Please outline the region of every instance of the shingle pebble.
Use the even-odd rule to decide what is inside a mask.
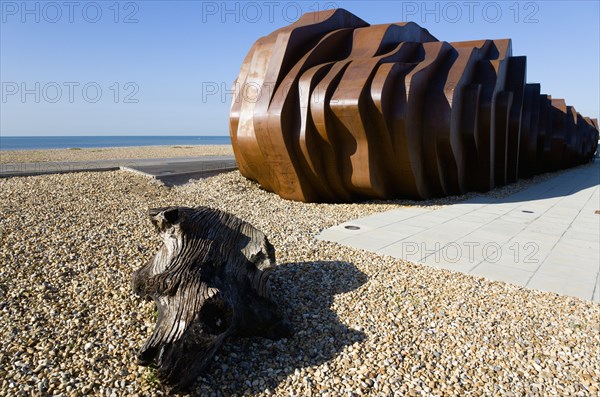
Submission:
[[[282,200],[234,171],[172,189],[149,181],[143,177],[121,171],[1,179],[0,189],[0,396],[59,395],[163,395],[153,370],[136,365],[135,352],[154,329],[154,303],[138,300],[130,290],[130,275],[151,257],[161,243],[147,218],[147,209],[166,205],[209,206],[231,212],[265,232],[276,249],[279,266],[271,278],[275,297],[295,327],[295,338],[274,341],[257,338],[229,338],[196,385],[195,394],[206,396],[254,395],[295,396],[522,396],[598,396],[600,375],[600,304],[528,289],[420,265],[318,240],[314,237],[325,228],[362,216],[410,205],[438,206],[462,199],[454,198],[416,203],[402,200],[353,204],[306,204]]]

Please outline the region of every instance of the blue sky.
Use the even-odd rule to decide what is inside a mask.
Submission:
[[[466,1],[444,2],[400,1],[161,1],[0,1],[0,79],[2,86],[0,105],[0,132],[3,136],[14,135],[228,135],[229,91],[237,75],[242,61],[256,39],[293,22],[303,13],[333,7],[345,8],[372,24],[412,20],[426,28],[440,40],[451,41],[508,37],[513,39],[513,55],[527,55],[527,81],[541,83],[543,92],[563,98],[585,116],[598,117],[599,109],[600,13],[598,1]]]

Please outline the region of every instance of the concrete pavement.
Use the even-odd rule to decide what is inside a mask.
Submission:
[[[502,199],[478,197],[435,210],[424,208],[403,208],[350,221],[323,231],[317,238],[410,261],[461,272],[531,288],[600,302],[600,161],[587,166],[571,170]]]
[[[210,176],[218,173],[237,169],[234,156],[203,156],[201,157],[188,157],[166,158],[108,160],[69,162],[54,162],[20,163],[0,164],[0,178],[6,177],[29,176],[60,173],[109,171],[122,169],[146,175],[159,180],[167,184],[180,184],[185,183],[191,179],[195,179]]]

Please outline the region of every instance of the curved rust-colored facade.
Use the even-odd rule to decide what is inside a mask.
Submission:
[[[541,93],[539,84],[526,84],[526,57],[512,56],[511,39],[469,41],[450,43],[438,40],[426,30],[411,22],[380,25],[371,25],[343,9],[306,14],[296,22],[259,39],[246,56],[235,84],[230,114],[230,132],[235,155],[241,173],[284,198],[308,202],[347,202],[375,198],[409,198],[420,199],[487,190],[537,173],[569,167],[590,161],[597,148],[598,122],[582,116],[563,101]]]

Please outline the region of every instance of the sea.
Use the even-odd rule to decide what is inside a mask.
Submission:
[[[231,145],[231,140],[229,136],[18,136],[0,136],[0,150],[21,150],[44,149],[66,149],[110,147],[160,146],[210,145]]]

